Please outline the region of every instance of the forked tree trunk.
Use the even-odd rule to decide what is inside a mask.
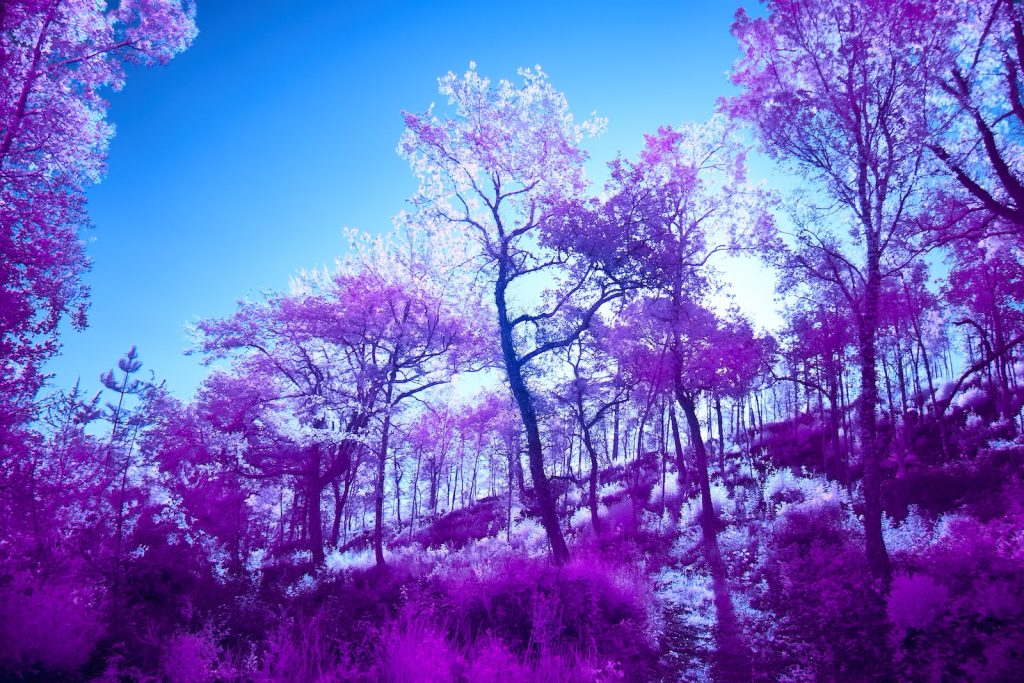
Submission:
[[[512,326],[508,315],[505,293],[505,280],[503,274],[498,278],[495,292],[499,329],[503,358],[511,390],[521,416],[526,434],[529,464],[542,524],[547,534],[554,563],[559,566],[563,565],[569,560],[569,552],[559,524],[555,503],[544,467],[542,445],[534,400],[524,379],[512,336]]]

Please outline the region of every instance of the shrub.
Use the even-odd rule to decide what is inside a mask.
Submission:
[[[47,581],[21,571],[16,571],[5,577],[0,576],[0,677],[5,673],[19,678],[37,675],[53,678],[69,676],[84,666],[90,657],[103,630],[95,596],[90,590],[82,589],[58,580]]]
[[[382,639],[380,665],[381,679],[390,683],[440,683],[454,680],[453,666],[458,664],[455,654],[439,630],[426,620],[407,612],[402,620],[386,629]]]
[[[483,499],[468,507],[443,515],[426,528],[417,534],[418,539],[427,547],[446,546],[453,549],[460,549],[472,540],[484,538],[505,526],[507,510],[501,500],[495,497]]]
[[[873,590],[860,538],[850,527],[847,509],[839,504],[805,504],[791,504],[781,515],[767,543],[764,560],[750,579],[757,586],[751,601],[751,608],[774,616],[771,632],[751,632],[756,668],[773,680],[800,670],[809,675],[808,680],[834,681],[885,679],[891,657],[887,649],[887,622],[884,604]]]
[[[206,683],[219,679],[223,680],[225,672],[219,671],[218,650],[211,630],[208,628],[196,633],[179,632],[165,643],[160,670],[168,683]]]
[[[309,681],[317,681],[322,683],[376,680],[369,673],[361,671],[352,664],[348,649],[340,640],[331,634],[326,609],[322,609],[309,616],[297,616],[290,619],[283,619],[278,629],[271,634],[264,644],[262,656],[254,676],[255,681],[262,683],[305,683]]]
[[[594,558],[581,558],[560,569],[543,562],[509,558],[503,571],[491,573],[485,577],[440,584],[437,588],[444,598],[436,611],[442,616],[450,641],[467,651],[492,637],[523,661],[533,664],[544,658],[581,663],[600,663],[599,669],[619,667],[628,680],[643,680],[653,654],[653,638],[649,632],[647,607],[650,603],[650,593],[640,573],[630,568],[610,565]]]
[[[959,517],[939,525],[941,537],[916,562],[916,573],[897,577],[889,599],[889,613],[894,625],[893,639],[898,648],[897,663],[899,673],[908,680],[950,680],[1001,681],[1018,680],[1024,665],[1024,535],[1021,531],[1024,515],[1019,508],[1010,510],[1006,516],[984,523],[969,517]]]

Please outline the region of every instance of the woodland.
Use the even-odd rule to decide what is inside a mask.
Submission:
[[[1024,681],[1024,7],[1014,0],[768,0],[756,17],[739,10],[731,29],[737,48],[732,86],[709,121],[666,125],[647,135],[639,155],[607,160],[607,181],[596,187],[584,174],[588,140],[602,133],[603,119],[573,117],[566,98],[538,66],[496,82],[470,68],[440,77],[438,106],[405,113],[399,150],[419,186],[388,232],[348,231],[349,246],[333,268],[297,271],[288,290],[240,301],[232,314],[195,323],[190,349],[209,369],[193,397],[178,397],[142,370],[146,351],[132,348],[98,379],[63,390],[45,372],[45,362],[60,352],[60,329],[87,325],[86,192],[118,149],[105,114],[130,65],[161,65],[188,48],[197,33],[195,7],[180,0],[3,0],[0,14],[0,681]],[[721,299],[723,261],[738,254],[759,259],[777,274],[781,329],[766,332]],[[780,183],[752,182],[746,162],[754,154],[770,159]]]

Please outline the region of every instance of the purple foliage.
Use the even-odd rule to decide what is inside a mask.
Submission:
[[[386,236],[349,231],[350,249],[334,271],[303,272],[291,286],[193,326],[193,347],[213,366],[195,397],[183,402],[136,374],[143,367],[134,346],[89,397],[79,387],[42,398],[41,362],[57,353],[59,322],[85,325],[84,191],[101,177],[111,133],[103,95],[122,86],[125,64],[162,64],[189,45],[196,33],[192,3],[179,0],[11,0],[0,4],[0,668],[1,680],[198,681],[493,681],[809,680],[1010,681],[1024,672],[1024,336],[1019,127],[1024,124],[1024,13],[1006,0],[770,0],[760,19],[739,11],[733,29],[742,51],[732,79],[742,90],[707,123],[660,126],[634,159],[615,158],[601,192],[586,182],[584,141],[604,125],[597,117],[579,123],[540,67],[493,85],[474,69],[441,78],[444,111],[407,114],[400,149],[419,182],[411,207]],[[720,299],[719,257],[751,250],[779,269],[786,324],[776,340]],[[748,183],[745,124],[768,154],[815,185],[815,205]],[[942,248],[952,268],[937,285],[921,252]]]

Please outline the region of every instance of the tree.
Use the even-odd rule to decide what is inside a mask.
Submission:
[[[984,370],[987,374],[985,379],[1000,417],[1011,419],[1020,411],[1020,401],[1014,397],[1020,377],[1015,365],[1021,354],[1014,351],[1024,340],[1024,315],[1020,303],[1024,298],[1024,271],[1020,250],[1011,238],[1004,236],[990,236],[976,245],[961,239],[952,246],[951,260],[952,266],[944,296],[945,301],[953,305],[958,314],[954,321],[965,333],[969,358],[983,361],[973,372]]]
[[[383,500],[387,456],[393,417],[401,403],[449,380],[453,373],[468,369],[475,359],[474,332],[455,308],[452,291],[439,284],[440,273],[386,240],[362,242],[353,234],[356,243],[351,256],[332,274],[315,271],[296,277],[291,296],[275,296],[258,304],[242,303],[235,314],[222,320],[201,321],[197,326],[199,348],[213,359],[233,355],[237,360],[235,376],[211,385],[235,395],[234,406],[250,406],[250,412],[235,422],[260,456],[252,455],[264,474],[296,476],[304,482],[307,538],[315,565],[324,561],[321,513],[321,492],[351,467],[356,449],[367,445],[372,429],[377,428],[374,543],[378,564],[383,565]],[[253,429],[257,419],[265,428]]]
[[[33,417],[33,400],[44,379],[40,366],[58,350],[56,335],[59,321],[69,317],[73,327],[84,327],[88,289],[80,278],[89,265],[78,232],[87,225],[84,189],[101,178],[113,127],[106,122],[106,89],[120,90],[124,83],[123,63],[147,65],[166,62],[189,45],[196,34],[193,5],[177,0],[126,0],[108,9],[104,3],[75,0],[6,0],[0,7],[0,417],[0,449],[6,449],[15,429]]]
[[[1024,9],[1014,0],[946,0],[937,4],[944,12],[934,26],[935,32],[952,37],[949,53],[932,75],[930,96],[936,107],[934,131],[925,144],[959,186],[945,196],[937,223],[942,229],[937,237],[942,241],[960,238],[976,241],[986,235],[1019,237],[1024,221],[1024,182],[1022,178],[1020,136],[1024,122]]]
[[[677,130],[667,126],[647,137],[637,162],[613,161],[603,213],[609,217],[603,224],[615,227],[622,242],[639,245],[627,265],[643,288],[644,298],[637,302],[638,314],[658,331],[647,336],[656,343],[646,351],[658,359],[655,382],[667,378],[673,396],[686,418],[702,500],[702,527],[705,555],[715,577],[719,660],[724,676],[750,677],[750,656],[738,629],[717,542],[717,524],[712,503],[706,449],[695,407],[702,394],[725,388],[730,380],[741,384],[740,374],[758,370],[759,357],[746,351],[758,345],[749,327],[741,321],[722,321],[705,303],[712,293],[714,273],[709,263],[716,253],[743,245],[771,226],[761,207],[771,198],[747,184],[745,176],[745,149],[735,129],[723,115],[705,124],[685,124]]]
[[[118,360],[118,368],[124,376],[117,378],[112,368],[100,376],[101,384],[117,394],[117,403],[107,402],[107,412],[111,427],[103,464],[112,471],[111,482],[116,484],[114,569],[114,590],[116,595],[120,588],[122,569],[124,530],[127,513],[129,487],[133,461],[132,457],[140,431],[145,421],[142,410],[129,411],[125,403],[125,396],[135,396],[144,398],[158,389],[155,385],[131,377],[143,367],[136,348],[132,346],[122,359]]]
[[[647,296],[643,313],[662,329],[672,388],[692,430],[698,423],[695,406],[699,392],[716,388],[730,372],[736,372],[735,359],[721,353],[726,336],[712,343],[720,333],[718,319],[703,303],[712,294],[714,273],[708,262],[716,254],[738,246],[771,227],[761,208],[771,198],[747,184],[745,176],[745,150],[737,134],[726,118],[718,115],[705,125],[687,124],[675,130],[668,126],[649,136],[637,162],[617,160],[612,164],[605,211],[632,242],[645,246],[630,263]],[[707,489],[706,457],[699,428],[690,435],[698,458],[698,476],[702,478],[702,491]],[[709,534],[713,532],[712,513],[707,520]],[[708,511],[711,503],[709,490],[705,496]]]
[[[304,536],[314,564],[323,563],[321,496],[325,487],[351,467],[355,450],[363,447],[369,423],[379,405],[378,400],[382,379],[379,372],[366,371],[373,349],[355,340],[346,344],[345,331],[359,331],[360,320],[346,317],[345,305],[312,296],[277,296],[260,303],[242,302],[235,314],[223,319],[201,321],[197,326],[197,348],[211,359],[234,357],[232,372],[216,371],[204,382],[200,398],[211,406],[223,430],[237,435],[240,440],[238,456],[243,461],[242,476],[280,481],[282,486],[289,477],[299,482],[295,503],[303,502]],[[331,341],[325,339],[328,326],[333,326]]]
[[[252,551],[271,546],[273,521],[268,513],[268,500],[273,500],[278,492],[273,486],[273,480],[246,475],[252,466],[240,453],[238,433],[230,431],[223,421],[225,416],[210,390],[204,390],[196,400],[186,405],[168,405],[142,439],[142,447],[149,461],[157,465],[161,474],[159,481],[167,493],[161,516],[175,520],[179,528],[186,529],[207,548],[211,555],[224,557],[224,565],[231,578],[245,577],[246,561]],[[259,500],[259,505],[249,504]]]
[[[828,447],[824,450],[822,464],[827,475],[846,479],[847,459],[841,432],[844,414],[843,391],[847,361],[854,337],[848,307],[836,288],[820,289],[816,298],[799,300],[787,312],[785,357],[788,362],[788,376],[773,375],[776,380],[788,381],[815,392],[828,402],[827,416],[824,404],[821,408],[823,426],[827,425]]]
[[[601,124],[595,119],[576,125],[564,96],[553,88],[541,70],[520,70],[523,83],[519,88],[506,80],[493,87],[471,67],[461,79],[452,72],[440,79],[440,91],[454,108],[450,117],[440,119],[429,111],[420,115],[405,113],[406,128],[399,150],[409,161],[421,184],[412,201],[422,225],[461,228],[479,246],[478,261],[491,286],[503,367],[523,422],[533,485],[555,564],[564,564],[569,554],[560,527],[545,468],[536,397],[530,382],[531,365],[544,355],[567,347],[580,337],[604,305],[624,294],[624,284],[614,276],[612,260],[595,258],[584,247],[610,248],[594,237],[583,195],[587,183],[582,168],[587,154],[578,146],[583,136],[597,134]],[[547,287],[543,302],[530,301],[529,291]]]
[[[565,349],[566,356],[565,360],[572,374],[562,385],[557,397],[568,409],[575,427],[579,429],[583,447],[588,455],[590,466],[588,478],[588,501],[594,533],[601,534],[602,528],[598,510],[599,503],[597,492],[599,469],[598,454],[594,436],[594,429],[614,410],[626,402],[632,384],[613,363],[609,347],[615,343],[614,330],[608,330],[606,325],[595,324],[587,335],[581,337]]]
[[[731,78],[744,91],[724,104],[734,117],[750,124],[764,149],[817,185],[826,206],[797,217],[789,245],[776,244],[765,247],[772,259],[797,281],[825,282],[840,289],[854,317],[857,329],[860,375],[859,426],[864,475],[866,553],[873,576],[886,586],[891,572],[881,532],[880,454],[876,414],[878,405],[877,342],[880,294],[884,279],[900,271],[912,253],[913,216],[920,209],[927,168],[924,147],[928,132],[925,101],[928,93],[928,74],[939,66],[948,36],[937,30],[938,14],[934,6],[914,0],[880,3],[864,0],[771,0],[766,18],[751,19],[741,9],[732,28],[743,51]],[[848,230],[848,238],[835,228]]]

